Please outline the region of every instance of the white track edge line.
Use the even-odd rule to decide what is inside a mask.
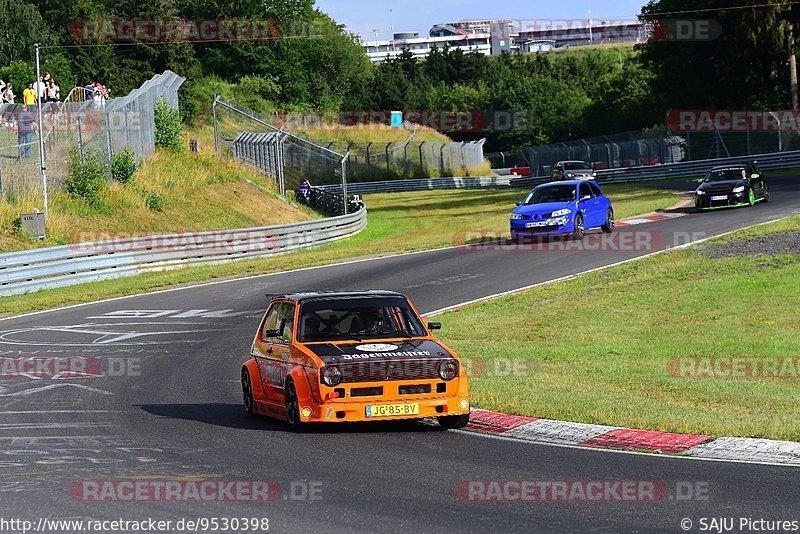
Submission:
[[[581,276],[623,265],[628,263],[642,260],[672,251],[682,250],[705,242],[713,239],[717,239],[737,232],[764,225],[772,224],[788,217],[779,217],[779,218],[733,230],[687,243],[668,248],[636,257],[580,272],[516,289],[506,291],[460,303],[423,314],[426,317],[431,317],[445,313],[461,307],[497,299],[507,296],[528,291],[532,289],[575,278]]]
[[[692,456],[688,454],[678,454],[674,455],[622,450],[607,448],[555,443],[550,443],[521,439],[516,437],[485,433],[467,430],[453,430],[453,432],[503,441],[508,441],[518,443],[524,443],[536,446],[552,447],[574,449],[585,451],[596,451],[602,453],[609,453],[641,456],[649,458],[656,458],[680,460],[688,460],[725,463],[732,463],[779,467],[790,468],[800,468],[798,464],[749,460],[717,458]],[[691,451],[691,448],[686,450]]]
[[[229,283],[238,282],[254,279],[326,268],[349,265],[394,258],[421,254],[432,253],[468,247],[469,245],[454,245],[433,249],[395,253],[373,257],[348,260],[340,262],[258,274],[235,278],[199,283],[194,283],[159,290],[108,298],[94,301],[73,304],[50,309],[40,310],[0,318],[0,322],[5,321],[78,308],[80,307],[106,303],[135,298],[163,294],[173,292],[200,288]],[[54,288],[56,290],[65,288]]]

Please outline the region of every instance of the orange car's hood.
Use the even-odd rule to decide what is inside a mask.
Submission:
[[[424,339],[412,340],[394,341],[372,340],[362,342],[342,343],[327,343],[306,345],[307,348],[315,354],[327,364],[370,361],[437,360],[453,358],[449,351],[436,342]]]

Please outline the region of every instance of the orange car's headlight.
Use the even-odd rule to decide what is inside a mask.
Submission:
[[[334,387],[340,384],[342,380],[342,372],[340,368],[335,366],[327,366],[322,369],[321,377],[324,384],[330,387]]]
[[[451,381],[457,376],[458,372],[458,364],[455,360],[447,360],[441,363],[439,367],[439,374],[443,381]]]

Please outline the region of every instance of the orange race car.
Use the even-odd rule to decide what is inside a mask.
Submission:
[[[273,296],[252,345],[251,358],[242,368],[241,380],[246,411],[252,415],[263,415],[285,420],[294,431],[309,423],[415,419],[435,417],[443,429],[463,428],[469,421],[470,406],[466,373],[457,355],[432,337],[430,331],[442,328],[439,323],[430,323],[425,327],[416,309],[405,296],[392,292],[355,292],[351,293],[314,293]]]

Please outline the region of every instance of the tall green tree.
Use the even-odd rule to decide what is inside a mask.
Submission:
[[[51,34],[36,7],[23,0],[0,0],[0,57],[5,64],[17,61],[31,61],[34,56],[34,44],[50,45],[56,42],[55,36]]]
[[[751,108],[782,107],[788,105],[790,93],[788,63],[794,39],[798,34],[798,8],[787,0],[779,0],[767,3],[760,0],[653,0],[642,9],[645,20],[674,22],[678,20],[695,19],[714,19],[723,30],[717,39],[688,41],[672,40],[652,40],[641,46],[642,59],[653,75],[652,88],[673,109],[700,108]]]

